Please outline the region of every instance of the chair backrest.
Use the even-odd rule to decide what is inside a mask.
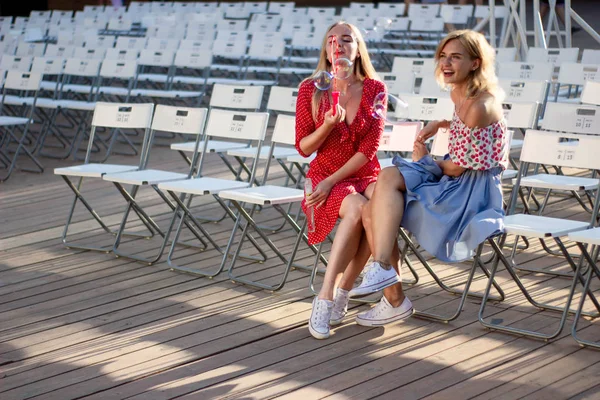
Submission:
[[[30,56],[34,57],[39,56],[43,56],[46,48],[46,43],[30,43],[22,42],[18,44],[16,51],[16,55],[21,57],[26,56]]]
[[[114,47],[114,45],[116,38],[115,36],[108,36],[86,35],[85,38],[84,47],[93,49],[98,48],[110,48]]]
[[[90,59],[94,59],[103,60],[105,56],[106,52],[106,48],[92,48],[76,47],[73,56],[74,58],[92,60]]]
[[[237,86],[221,84],[214,84],[210,102],[210,107],[230,109],[259,110],[261,107],[264,86]]]
[[[380,2],[377,7],[377,14],[380,16],[403,15],[405,14],[406,4],[404,3],[382,3]]]
[[[215,40],[213,44],[213,55],[216,56],[228,58],[241,59],[246,56],[247,44],[247,39],[241,38],[234,41],[229,41]]]
[[[14,70],[8,70],[4,84],[4,89],[14,90],[35,91],[39,90],[42,79],[42,74],[33,72],[26,72]]]
[[[600,65],[596,64],[584,64],[568,62],[561,63],[558,78],[558,82],[562,84],[580,85],[584,85],[586,81],[590,80],[594,81],[600,79],[600,75],[599,71]]]
[[[142,65],[160,67],[168,67],[173,65],[174,60],[175,56],[175,52],[168,50],[152,50],[148,49],[146,50],[142,50],[138,59],[137,60],[138,65]]]
[[[513,102],[539,102],[541,103],[545,101],[547,95],[549,83],[546,81],[541,81],[521,79],[499,79],[499,85],[504,91],[506,95],[506,101]]]
[[[600,82],[592,81],[586,81],[585,85],[583,90],[581,99],[582,103],[600,105]]]
[[[152,50],[161,51],[166,50],[175,52],[178,48],[180,44],[180,40],[178,39],[151,38],[148,38],[146,45],[146,50]]]
[[[48,57],[65,57],[65,58],[73,56],[75,50],[75,46],[66,46],[55,44],[48,44],[46,48],[45,56]]]
[[[58,75],[62,74],[65,62],[65,58],[61,57],[35,57],[32,66],[31,71],[37,73],[41,73],[44,75]]]
[[[440,120],[444,119],[448,120],[452,118],[454,108],[454,104],[450,98],[434,97],[427,97],[407,94],[402,96],[402,99],[408,104],[408,108],[397,108],[395,116],[398,118],[406,118],[414,120],[428,121],[435,120]]]
[[[440,87],[438,83],[435,79],[427,78],[422,78],[418,77],[420,78],[416,78],[415,86],[420,82],[419,89],[419,95],[423,96],[432,97],[450,97],[450,90],[446,89]]]
[[[395,57],[393,61],[392,69],[392,73],[403,75],[410,73],[414,74],[416,76],[423,76],[432,77],[435,66],[435,63],[433,59],[416,58],[400,57]]]
[[[173,64],[177,67],[181,68],[204,69],[210,67],[212,63],[212,56],[211,52],[205,51],[201,52],[197,52],[189,50],[180,49],[176,52],[175,57]]]
[[[33,57],[27,56],[22,57],[9,55],[3,55],[0,62],[0,70],[10,70],[29,71],[31,67],[33,61]]]
[[[247,22],[246,20],[220,20],[217,24],[217,30],[241,31],[245,31],[246,30]],[[235,7],[239,7],[239,5],[235,4],[234,5]]]
[[[158,104],[154,112],[154,116],[152,122],[152,129],[160,131],[169,132],[180,133],[192,135],[199,135],[203,133],[205,123],[208,110],[205,108],[196,108],[169,106]]]
[[[309,17],[316,18],[327,16],[335,16],[336,10],[335,8],[331,7],[309,7],[307,11],[307,14]]]
[[[295,116],[282,114],[279,114],[276,121],[271,140],[273,142],[290,145],[295,145]]]
[[[474,5],[442,5],[441,8],[440,15],[446,23],[459,24],[467,24],[473,14],[474,10]]]
[[[504,48],[496,48],[496,57],[495,59],[497,63],[500,62],[514,62],[516,61],[517,53],[517,48],[515,47],[506,47]]]
[[[523,146],[520,157],[521,162],[536,163],[559,166],[596,170],[600,169],[600,157],[598,157],[598,150],[600,147],[600,135],[583,135],[551,131],[527,130],[524,139]]]
[[[284,112],[295,113],[296,109],[296,104],[298,93],[298,88],[290,88],[286,87],[272,86],[271,88],[267,105],[267,110],[271,110],[280,112]]]
[[[137,65],[136,61],[128,61],[105,59],[102,63],[100,70],[100,76],[104,78],[132,79],[136,76]]]
[[[529,47],[527,55],[527,62],[546,63],[553,65],[560,65],[564,62],[577,62],[578,60],[579,48],[547,48]]]
[[[498,69],[498,77],[508,79],[527,79],[546,80],[551,81],[554,69],[552,64],[541,62],[504,62],[499,64]]]
[[[206,136],[232,139],[260,141],[264,141],[269,114],[258,112],[247,112],[218,109],[211,109],[209,115],[205,132]]]
[[[539,108],[539,103],[504,102],[502,105],[504,117],[508,127],[513,128],[528,129],[537,126],[537,119]]]
[[[408,8],[408,16],[411,20],[414,19],[427,20],[432,19],[438,16],[440,12],[440,4],[417,4],[411,3]]]
[[[253,40],[252,41],[248,50],[247,56],[253,59],[260,60],[273,61],[278,60],[284,55],[285,47],[285,42],[282,38],[278,40],[267,41]]]
[[[63,73],[66,75],[80,76],[89,77],[97,77],[100,69],[101,61],[97,59],[93,59],[89,60],[88,59],[72,58],[67,58],[64,68]]]
[[[129,61],[133,61],[138,60],[139,50],[134,49],[125,49],[111,48],[106,50],[105,59],[114,60]]]
[[[543,129],[557,131],[586,134],[591,134],[600,135],[600,107],[595,105],[587,105],[556,103],[547,103],[546,110],[541,125]]]
[[[443,18],[438,18],[438,17],[430,19],[414,19],[410,18],[410,30],[413,31],[426,32],[439,33],[441,34],[443,32],[445,24]]]
[[[136,50],[141,50],[145,48],[146,42],[146,38],[137,38],[133,37],[119,36],[116,41],[115,48],[119,49]]]
[[[386,85],[389,93],[395,95],[406,93],[412,93],[414,88],[415,76],[411,74],[405,74],[403,75],[395,73],[385,73],[380,75],[381,78]]]
[[[147,129],[151,126],[154,104],[149,103],[147,104],[142,103],[136,104],[97,102],[94,112],[92,122],[93,127],[121,128],[124,129]]]
[[[592,49],[583,49],[583,52],[581,62],[583,64],[600,64],[600,50]]]
[[[386,125],[382,134],[378,150],[381,151],[385,151],[412,152],[416,135],[422,130],[424,124],[420,121],[415,122],[404,122],[392,125]]]
[[[188,50],[196,52],[206,51],[210,51],[212,49],[214,41],[213,39],[198,40],[198,39],[184,39],[180,41],[179,48],[181,50]]]

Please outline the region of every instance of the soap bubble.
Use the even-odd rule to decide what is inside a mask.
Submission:
[[[313,78],[313,82],[315,87],[320,90],[327,90],[331,87],[333,79],[333,75],[327,71],[319,71]]]
[[[377,119],[381,119],[385,120],[387,124],[394,124],[402,122],[407,119],[408,103],[401,98],[392,95],[385,92],[382,92],[375,96],[372,109],[372,116]]]
[[[340,58],[335,60],[333,71],[333,76],[337,79],[343,80],[347,79],[352,75],[353,69],[353,63],[349,59],[345,58]]]

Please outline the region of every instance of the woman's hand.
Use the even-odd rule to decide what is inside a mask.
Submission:
[[[423,144],[430,138],[434,136],[437,132],[440,126],[440,125],[439,121],[431,121],[420,131],[415,140],[415,141],[420,143]]]
[[[419,161],[420,159],[429,154],[429,153],[426,146],[422,143],[418,141],[415,141],[413,147],[412,158],[413,162]]]
[[[335,116],[334,114],[333,116],[332,109],[329,109],[325,114],[324,120],[324,124],[325,124],[332,128],[337,124],[345,120],[346,112],[347,111],[338,104],[337,107]]]
[[[324,204],[334,184],[326,178],[319,183],[313,191],[311,195],[306,198],[306,206],[314,206],[318,208]]]

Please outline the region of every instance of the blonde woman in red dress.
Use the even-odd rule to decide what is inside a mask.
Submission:
[[[335,235],[322,288],[313,302],[313,308],[309,322],[309,331],[316,339],[324,339],[330,336],[330,325],[340,324],[347,310],[348,292],[368,259],[370,252],[361,220],[362,208],[371,196],[380,168],[376,155],[385,121],[372,117],[372,108],[375,96],[386,90],[372,66],[366,46],[360,31],[353,25],[343,22],[337,22],[328,29],[323,41],[319,62],[315,73],[300,84],[296,110],[296,148],[305,158],[316,152],[316,158],[311,162],[307,176],[313,182],[313,194],[301,205],[306,213],[307,207],[314,207],[316,231],[308,234],[310,244],[322,242],[333,229],[338,219],[342,218]],[[335,115],[332,111],[331,88],[324,90],[316,89],[314,79],[318,71],[332,71],[332,50],[334,59],[346,58],[353,62],[352,73],[347,79],[337,79],[336,88],[341,94]]]

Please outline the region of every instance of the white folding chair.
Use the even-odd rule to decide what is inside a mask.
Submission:
[[[191,108],[157,105],[155,110],[151,129],[148,137],[144,137],[144,145],[142,151],[142,159],[140,168],[133,171],[104,174],[103,180],[113,182],[128,204],[116,236],[112,251],[118,256],[134,259],[151,265],[160,259],[166,246],[176,218],[176,206],[163,191],[158,188],[159,183],[191,179],[197,162],[198,151],[194,152],[192,163],[187,174],[148,168],[151,150],[156,132],[182,133],[196,136],[195,146],[197,150],[206,120],[207,108]],[[163,238],[162,243],[156,255],[150,258],[139,256],[132,252],[127,253],[120,249],[122,236],[125,231],[129,214],[133,208],[138,215],[143,215],[145,219],[159,235]],[[167,230],[163,231],[157,223],[149,216],[135,199],[134,193],[142,186],[150,186],[170,208],[174,212]],[[199,233],[195,233],[196,237],[206,246]],[[132,185],[132,189],[126,189],[124,185]],[[189,229],[194,232],[193,226],[188,224]]]
[[[600,50],[592,49],[583,49],[582,57],[581,62],[583,64],[600,64]]]
[[[75,195],[70,209],[62,236],[62,242],[68,248],[108,252],[112,251],[113,243],[108,246],[96,246],[84,245],[73,242],[68,239],[68,232],[78,200],[79,200],[104,231],[112,235],[116,235],[108,226],[85,198],[82,192],[82,186],[84,178],[102,178],[105,174],[121,172],[132,171],[143,166],[143,159],[141,155],[138,165],[128,165],[100,163],[91,163],[91,154],[96,131],[98,127],[113,129],[133,130],[138,129],[144,130],[144,136],[148,135],[151,124],[154,104],[123,104],[98,102],[95,107],[84,164],[67,167],[55,168],[54,173],[60,175]],[[138,215],[145,226],[152,232],[151,226],[142,216]],[[78,180],[76,184],[72,180]]]
[[[565,62],[560,65],[560,68],[555,93],[555,101],[567,101],[569,100],[577,102],[581,99],[577,98],[580,94],[580,87],[582,88],[588,80],[593,81],[600,80],[599,64],[585,64]],[[568,89],[566,93],[563,93],[559,88],[564,85],[568,85]]]
[[[594,281],[596,276],[600,280],[600,270],[598,264],[598,257],[600,246],[600,227],[587,230],[579,231],[569,233],[568,238],[576,243],[580,250],[584,259],[588,266],[588,270],[584,278],[585,284],[583,289],[583,293],[588,293],[590,297],[594,295],[590,290],[590,284]],[[593,341],[587,338],[583,338],[578,334],[577,329],[584,307],[587,296],[582,295],[575,315],[571,333],[574,339],[582,346],[586,346],[600,350],[600,341]]]
[[[4,165],[6,172],[0,178],[0,182],[6,181],[16,167],[21,154],[25,155],[34,165],[35,169],[23,168],[23,170],[42,173],[45,169],[26,146],[29,141],[28,133],[32,122],[42,78],[42,74],[9,70],[6,75],[0,105],[0,164]],[[9,116],[7,112],[9,98],[14,106]],[[21,129],[20,136],[14,129]]]
[[[174,256],[177,242],[182,231],[183,221],[186,220],[194,225],[198,231],[202,232],[210,243],[217,251],[224,253],[222,247],[217,243],[190,209],[192,201],[195,196],[212,195],[228,216],[235,219],[235,215],[218,195],[223,190],[249,187],[254,182],[258,163],[260,149],[264,140],[269,116],[268,113],[246,112],[217,109],[210,110],[204,137],[201,143],[202,149],[195,177],[189,180],[161,183],[157,186],[160,190],[167,191],[183,212],[167,259],[169,266],[174,270],[206,276],[215,276],[223,270],[226,260],[226,256],[218,268],[213,272],[180,266],[175,263]],[[209,150],[208,145],[210,137],[234,140],[244,140],[256,143],[256,153],[248,181],[208,177],[204,176],[203,166]],[[265,254],[253,240],[256,249],[262,257],[253,259],[265,261]]]
[[[600,82],[592,81],[588,80],[585,85],[582,93],[581,102],[585,104],[589,104],[600,105]]]
[[[517,57],[517,48],[515,47],[503,47],[499,48],[496,48],[496,63],[513,62],[515,62]]]
[[[0,70],[8,71],[11,70],[15,70],[24,72],[29,71],[33,62],[33,57],[29,56],[22,56],[24,57],[9,55],[4,54],[0,60]]]
[[[521,167],[514,186],[509,204],[509,214],[504,218],[505,231],[499,243],[492,247],[497,257],[492,267],[490,280],[497,273],[498,261],[502,261],[507,271],[529,303],[538,308],[557,311],[562,314],[555,332],[548,333],[502,325],[499,321],[485,319],[485,301],[483,301],[479,314],[479,320],[485,326],[491,329],[547,340],[555,338],[562,332],[568,315],[575,312],[570,306],[578,281],[584,283],[580,275],[582,263],[575,263],[562,241],[570,233],[586,229],[595,223],[598,212],[598,203],[600,199],[600,190],[597,190],[595,208],[590,222],[585,222],[527,214],[513,214],[520,186],[529,163],[535,163],[596,170],[600,169],[600,160],[597,156],[597,150],[600,145],[600,136],[580,135],[550,131],[527,130],[521,154]],[[525,286],[515,270],[517,266],[513,257],[509,260],[501,250],[507,235],[513,235],[539,239],[544,245],[542,240],[552,238],[574,272],[571,276],[572,281],[563,307],[537,302]],[[584,291],[583,296],[589,294],[598,312],[585,315],[600,316],[600,306],[591,293]],[[487,300],[490,288],[489,282],[483,299]]]
[[[252,39],[247,55],[241,78],[243,82],[264,85],[275,85],[278,83],[280,71],[285,50],[285,42],[283,39],[265,40],[261,40],[257,37]],[[249,73],[254,75],[255,79],[249,80]],[[260,79],[264,77],[267,79]]]
[[[449,97],[427,97],[418,95],[406,94],[402,94],[402,99],[408,104],[408,108],[399,108],[396,110],[395,117],[401,119],[405,119],[425,121],[440,120],[444,119],[448,121],[452,119],[454,107],[452,101]]]
[[[99,74],[98,83],[96,93],[96,101],[107,98],[125,102],[129,101],[135,80],[137,69],[137,62],[128,60],[114,60],[105,58],[102,63]],[[103,87],[103,82],[106,84]]]
[[[553,74],[553,66],[549,63],[534,61],[536,62],[503,62],[498,65],[498,70],[497,74],[499,78],[514,79],[530,79],[551,81]]]

